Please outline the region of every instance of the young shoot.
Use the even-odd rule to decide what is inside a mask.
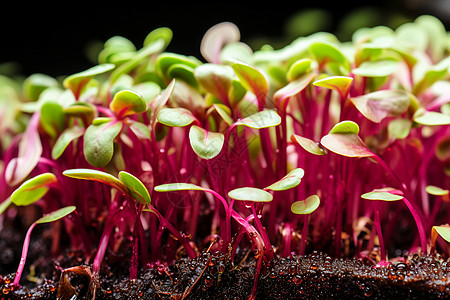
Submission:
[[[19,282],[24,268],[25,267],[26,259],[31,238],[31,234],[35,226],[39,224],[54,222],[61,219],[75,211],[76,207],[74,206],[69,206],[62,208],[45,215],[34,222],[32,224],[29,228],[26,234],[23,246],[22,251],[20,262],[17,270],[15,276],[13,283],[13,286],[19,286]]]

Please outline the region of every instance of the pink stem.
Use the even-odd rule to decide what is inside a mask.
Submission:
[[[380,246],[381,260],[386,260],[386,254],[383,236],[382,233],[381,223],[380,218],[380,212],[379,214],[380,208],[380,203],[377,203],[380,201],[375,201],[377,202],[375,205],[375,224],[378,235],[379,243]]]
[[[309,222],[309,216],[308,214],[303,216],[303,221],[304,219],[303,226],[301,236],[300,247],[299,251],[299,255],[304,256],[305,254],[306,247],[307,237]]]
[[[17,270],[15,276],[13,283],[13,286],[18,286],[19,284],[20,278],[23,272],[23,271],[26,261],[27,254],[30,242],[31,236],[32,231],[37,224],[38,223],[33,223],[29,228],[26,234],[22,250],[20,262]]]

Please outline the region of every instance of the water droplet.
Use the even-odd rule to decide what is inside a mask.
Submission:
[[[368,287],[367,287],[364,292],[364,296],[368,297],[372,296],[373,292],[373,290]]]
[[[204,284],[207,288],[211,287],[214,283],[214,282],[213,278],[209,275],[206,275],[205,279],[204,280]]]
[[[292,280],[294,284],[298,284],[302,283],[303,280],[301,276],[299,275],[295,275],[292,279]]]

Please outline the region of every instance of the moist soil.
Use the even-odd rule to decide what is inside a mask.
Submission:
[[[0,299],[92,299],[94,292],[97,299],[247,299],[250,294],[254,283],[255,261],[252,250],[241,249],[232,264],[227,254],[203,252],[197,259],[181,258],[169,265],[165,265],[156,263],[141,269],[137,279],[129,280],[130,253],[125,253],[122,257],[110,252],[106,255],[98,282],[94,284],[91,275],[91,261],[86,262],[84,253],[78,251],[65,253],[52,258],[50,246],[46,239],[44,229],[34,231],[25,269],[20,281],[21,287],[11,287],[19,260],[24,234],[17,234],[21,229],[19,224],[0,229]],[[277,256],[268,264],[264,265],[258,283],[256,299],[446,299],[450,299],[450,259],[445,260],[437,256],[423,256],[419,254],[410,254],[387,266],[379,267],[369,260],[349,259],[337,259],[320,252],[313,252],[303,256],[292,256],[285,258]],[[62,270],[73,267],[71,272]]]

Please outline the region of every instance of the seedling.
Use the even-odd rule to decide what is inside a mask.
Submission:
[[[366,193],[361,196],[363,199],[372,200],[376,200],[375,209],[375,218],[374,223],[378,233],[379,242],[380,246],[380,255],[383,261],[386,259],[386,253],[382,233],[380,215],[380,205],[379,201],[395,201],[402,200],[403,198],[400,191],[390,188],[381,189],[375,190],[371,192]]]
[[[39,224],[54,222],[61,219],[75,211],[76,207],[74,206],[68,206],[55,211],[45,215],[34,222],[32,224],[29,228],[26,234],[23,246],[22,251],[20,262],[13,282],[13,286],[18,286],[25,265],[32,232],[35,226]]]
[[[320,203],[320,199],[317,195],[313,195],[303,200],[294,202],[291,206],[291,211],[295,214],[304,215],[303,220],[303,227],[301,237],[301,242],[299,252],[300,255],[304,255],[305,253],[306,244],[308,231],[309,215],[315,211],[319,207]]]

